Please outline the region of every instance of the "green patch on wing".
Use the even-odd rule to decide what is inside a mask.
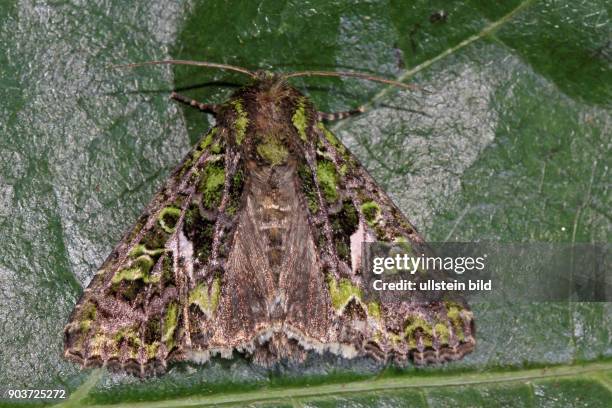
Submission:
[[[305,103],[306,97],[300,97],[297,102],[296,110],[292,117],[292,122],[294,126],[298,132],[298,134],[303,141],[307,141],[307,135],[306,130],[308,119],[306,111]]]
[[[198,150],[200,151],[204,151],[207,147],[211,145],[212,142],[214,137],[218,131],[218,127],[213,127],[210,131],[202,140],[199,144],[198,146]]]
[[[451,335],[451,327],[456,336],[459,341],[464,341],[465,337],[463,331],[463,320],[461,315],[464,310],[462,306],[453,302],[445,302],[445,306],[447,310],[446,315],[437,315],[432,322],[425,320],[422,316],[414,314],[408,317],[405,323],[404,334],[409,347],[416,348],[419,337],[425,347],[432,347],[434,338],[441,344],[445,345],[449,344]]]
[[[198,190],[202,195],[202,202],[205,208],[210,209],[215,209],[220,205],[225,179],[225,168],[219,163],[214,162],[210,163],[204,168],[202,177],[198,186]]]
[[[317,179],[321,188],[323,194],[326,200],[330,202],[335,202],[338,197],[337,185],[338,181],[338,175],[335,166],[331,161],[327,160],[319,160],[317,163]]]
[[[212,143],[216,134],[218,133],[218,127],[213,127],[202,139],[199,143],[195,148],[192,153],[185,161],[180,170],[179,175],[181,177],[188,172],[189,169],[195,165],[202,155],[206,150]]]
[[[79,324],[80,329],[83,333],[87,332],[90,328],[92,323],[96,318],[97,314],[97,307],[93,302],[89,301],[82,307],[81,312]]]
[[[366,311],[368,316],[374,320],[379,321],[382,315],[381,308],[379,304],[373,301],[366,303],[362,300],[362,290],[348,279],[342,278],[337,281],[330,273],[326,278],[327,283],[332,305],[335,310],[339,313],[343,312],[348,304],[353,300],[354,300]]]
[[[346,149],[333,133],[326,128],[323,123],[319,122],[317,126],[323,133],[327,141],[343,156],[345,155],[347,151]]]
[[[181,213],[181,209],[171,206],[163,208],[158,217],[158,221],[163,230],[170,234],[174,233],[178,221]]]
[[[161,275],[159,274],[150,274],[153,267],[161,255],[167,251],[163,248],[150,249],[144,244],[138,244],[129,252],[128,257],[129,266],[118,271],[115,274],[111,280],[111,283],[116,284],[120,283],[122,281],[132,281],[142,280],[143,283],[156,283],[160,281]],[[124,293],[128,298],[131,297],[128,293]],[[136,287],[131,287],[132,291],[136,289]]]
[[[461,314],[465,310],[460,304],[453,302],[444,302],[447,309],[447,316],[452,326],[456,336],[461,341],[465,340],[465,337],[463,327],[463,320]]]
[[[419,337],[425,347],[432,347],[435,338],[441,345],[445,345],[449,344],[450,338],[449,321],[439,316],[437,319],[430,323],[422,317],[416,314],[407,317],[404,328],[404,336],[409,347],[416,348]],[[463,330],[460,336],[456,330],[454,330],[459,340],[463,340]],[[453,324],[451,320],[451,325]]]
[[[192,156],[191,163],[194,164],[200,158],[203,153],[213,142],[214,138],[218,131],[218,127],[213,127],[200,142],[196,147]]]
[[[106,351],[110,351],[111,356],[118,352],[116,345],[111,338],[107,337],[107,333],[97,332],[90,341],[89,346],[91,350],[91,354],[95,356],[103,355],[101,354]]]
[[[143,255],[147,255],[152,257],[156,257],[164,253],[166,251],[163,248],[151,250],[149,249],[144,245],[140,244],[138,244],[129,252],[129,256],[133,258],[136,258]]]
[[[164,342],[169,350],[173,348],[175,343],[174,338],[174,334],[176,330],[178,324],[179,308],[177,303],[173,302],[167,306],[165,315],[164,317],[163,332],[161,341]]]
[[[367,311],[369,316],[374,318],[376,319],[380,319],[381,315],[381,311],[380,306],[378,303],[374,302],[369,302],[367,305]]]
[[[189,294],[189,303],[198,306],[201,311],[209,317],[211,317],[213,313],[216,309],[219,301],[221,286],[221,280],[219,277],[215,277],[210,287],[203,283],[198,284]]]
[[[149,344],[145,344],[145,346],[146,354],[149,359],[154,359],[157,354],[160,344],[159,342],[154,342]]]
[[[249,121],[247,112],[244,109],[241,100],[237,99],[230,102],[234,109],[236,114],[236,118],[234,122],[235,136],[236,144],[241,145],[245,137]]]
[[[358,286],[353,284],[349,279],[342,278],[338,281],[332,276],[328,274],[327,282],[332,304],[336,311],[342,311],[352,298],[359,300],[360,302],[362,295],[361,290]]]
[[[361,206],[361,210],[364,216],[367,223],[371,226],[375,225],[379,218],[380,218],[381,212],[380,206],[376,202],[372,201],[366,201]]]
[[[408,318],[405,326],[404,333],[410,348],[416,348],[418,338],[420,337],[426,347],[432,347],[433,343],[433,330],[432,325],[427,322],[426,320],[419,316],[414,315]]]
[[[450,340],[450,332],[447,326],[440,322],[434,325],[434,334],[439,340],[441,344],[448,344]]]
[[[127,343],[131,349],[141,347],[142,343],[135,328],[131,327],[127,327],[121,329],[113,335],[113,339],[115,343],[119,345],[123,342]]]
[[[124,281],[132,281],[141,280],[145,283],[154,283],[159,282],[160,276],[151,274],[150,272],[154,265],[154,260],[148,255],[142,255],[134,259],[129,267],[119,270],[112,278],[111,282],[115,284]]]

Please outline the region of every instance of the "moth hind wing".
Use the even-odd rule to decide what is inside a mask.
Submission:
[[[223,166],[225,147],[218,128],[213,128],[189,153],[172,173],[170,177],[148,205],[143,213],[122,239],[94,276],[75,307],[64,330],[64,356],[86,367],[104,366],[141,375],[164,372],[168,360],[179,360],[184,358],[183,347],[185,308],[187,301],[188,269],[178,255],[179,244],[184,240],[183,225],[194,217],[188,219],[194,196],[203,196],[202,188],[208,188],[207,193],[214,194],[219,188],[219,183],[206,183],[212,168]]]
[[[414,226],[377,184],[355,156],[320,122],[316,127],[318,136],[316,156],[317,168],[327,179],[322,187],[324,199],[321,204],[327,207],[329,221],[333,231],[333,244],[338,261],[338,273],[330,278],[329,290],[331,299],[335,301],[336,312],[344,324],[354,325],[356,321],[349,313],[347,296],[352,296],[352,302],[360,304],[367,317],[357,325],[360,336],[354,344],[360,353],[404,364],[409,358],[417,364],[435,363],[459,359],[473,350],[475,345],[475,330],[473,315],[467,303],[460,298],[449,300],[444,296],[432,299],[415,294],[411,299],[381,299],[377,301],[366,301],[363,296],[364,284],[361,257],[363,243],[380,241],[393,243],[402,247],[412,254],[430,253],[429,248]],[[352,336],[344,336],[341,341],[350,341]],[[328,185],[330,180],[334,182],[333,188]]]

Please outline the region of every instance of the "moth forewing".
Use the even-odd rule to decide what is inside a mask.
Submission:
[[[251,356],[255,362],[268,365],[285,358],[303,359],[307,350],[326,351],[349,357],[364,356],[403,363],[411,358],[419,364],[460,358],[474,347],[472,315],[465,304],[438,301],[426,306],[409,302],[389,303],[364,300],[359,258],[363,241],[403,241],[418,248],[424,242],[415,229],[345,146],[318,120],[323,117],[309,99],[277,75],[253,75],[257,78],[219,106],[201,104],[216,114],[216,124],[188,154],[102,266],[79,301],[65,329],[65,356],[85,366],[104,365],[141,374],[165,371],[168,361],[191,360],[202,362],[214,355],[230,358],[235,350]]]

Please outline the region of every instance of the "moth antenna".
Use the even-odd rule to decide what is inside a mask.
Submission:
[[[285,74],[283,78],[290,78],[302,76],[315,76],[338,77],[353,77],[371,81],[383,83],[395,86],[406,89],[415,90],[419,89],[417,86],[396,81],[380,77],[370,75],[365,73],[353,72],[320,71],[300,71],[302,72],[297,72]]]
[[[179,60],[153,60],[155,61],[150,61],[135,63],[120,65],[115,65],[111,67],[116,68],[132,68],[149,65],[185,65],[205,67],[214,68],[225,70],[229,70],[245,74],[253,78],[256,78],[256,74],[250,71],[245,68],[240,67],[231,65],[201,61]]]

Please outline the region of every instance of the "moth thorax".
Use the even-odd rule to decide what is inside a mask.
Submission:
[[[255,150],[259,160],[268,165],[274,166],[278,166],[286,163],[289,155],[289,147],[286,138],[279,134],[275,133],[266,133],[264,134],[258,134],[255,138],[254,142]]]

